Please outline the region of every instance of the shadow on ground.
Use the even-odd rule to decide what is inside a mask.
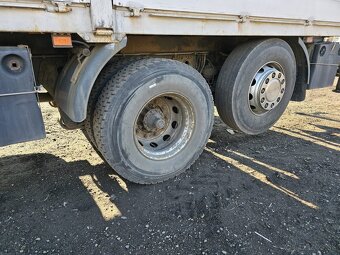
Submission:
[[[339,148],[339,129],[318,125],[325,132],[320,134],[308,132],[289,135],[282,129],[275,129],[262,135],[250,137],[239,134],[227,135],[224,127],[217,123],[207,147],[198,161],[184,174],[165,183],[149,186],[132,184],[120,178],[104,163],[94,166],[85,161],[66,162],[62,159],[50,154],[32,154],[0,158],[0,235],[0,253],[13,253],[108,254],[200,254],[204,251],[208,254],[282,254],[335,254],[340,251],[339,231],[340,227]],[[323,140],[322,145],[304,138],[309,136]]]

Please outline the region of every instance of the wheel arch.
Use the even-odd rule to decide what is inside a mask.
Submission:
[[[70,120],[77,123],[83,122],[86,118],[87,107],[90,94],[96,80],[100,72],[113,56],[126,46],[127,42],[127,38],[126,37],[117,43],[96,45],[92,50],[87,52],[89,54],[84,54],[78,51],[78,54],[74,54],[72,58],[67,62],[58,78],[57,84],[55,90],[55,96],[54,98],[58,106],[63,113],[67,115]]]
[[[296,82],[293,94],[291,100],[294,101],[302,101],[304,100],[306,95],[307,85],[309,84],[310,78],[310,60],[308,51],[306,46],[302,39],[299,37],[300,38],[296,38],[287,40],[294,53],[296,61],[297,67],[297,73]]]

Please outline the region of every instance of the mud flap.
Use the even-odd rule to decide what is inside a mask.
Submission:
[[[24,47],[0,47],[0,146],[40,139],[45,138],[45,131],[41,111],[38,104],[36,91],[35,90],[35,82],[30,52],[28,48]]]

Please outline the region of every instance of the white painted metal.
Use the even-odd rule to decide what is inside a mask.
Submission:
[[[79,0],[67,1],[63,0],[47,1],[38,0],[6,1],[0,0],[0,31],[19,32],[54,32],[77,33],[90,42],[111,42],[121,38],[126,34],[184,35],[212,35],[265,36],[340,36],[340,0],[263,0],[259,1],[249,0],[187,0],[183,1],[175,0],[141,0],[137,3],[126,0],[113,0],[112,10],[110,0]],[[113,34],[96,30],[113,28]]]
[[[113,27],[113,21],[112,14],[113,16],[112,8],[113,10],[112,1],[110,0],[91,0],[91,7],[90,5],[91,11],[91,16],[93,28],[94,30],[103,29],[112,29]]]
[[[143,6],[144,10],[141,16],[137,18],[128,17],[127,13],[117,12],[118,17],[117,20],[119,26],[119,30],[128,34],[171,34],[200,35],[258,35],[262,36],[279,35],[285,36],[294,35],[306,36],[307,35],[317,36],[340,35],[340,0],[279,0],[275,1],[271,0],[263,0],[259,1],[249,0],[240,0],[236,1],[226,0],[199,1],[193,0],[179,1],[143,0]],[[130,2],[126,0],[115,0],[114,5],[125,7],[129,6]]]

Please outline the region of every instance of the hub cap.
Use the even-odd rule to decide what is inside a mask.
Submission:
[[[192,106],[188,100],[182,96],[170,92],[169,94],[164,94],[153,99],[146,104],[140,112],[135,123],[135,140],[138,148],[141,153],[148,158],[159,160],[165,159],[173,156],[181,150],[186,145],[190,138],[194,128],[195,120]]]
[[[284,74],[281,67],[275,63],[269,63],[261,68],[256,74],[250,86],[249,91],[249,106],[253,113],[258,114],[263,114],[270,111],[276,107],[280,103],[283,96],[285,92],[286,83]]]

